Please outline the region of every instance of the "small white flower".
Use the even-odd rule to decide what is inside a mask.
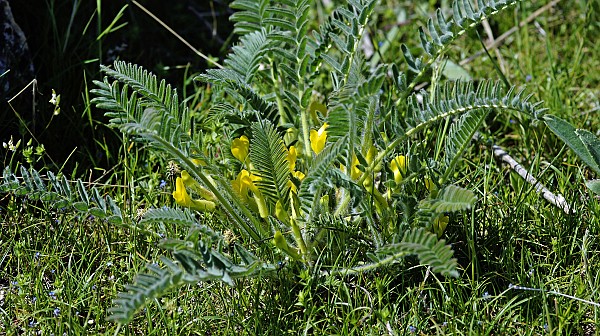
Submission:
[[[18,140],[16,144],[13,143],[13,139],[11,135],[11,139],[7,142],[9,143],[3,142],[3,148],[8,148],[10,151],[15,152],[19,146],[21,141],[22,140]]]
[[[53,115],[57,115],[60,114],[60,106],[59,108],[60,100],[60,94],[56,94],[55,90],[53,88],[52,91],[52,95],[50,100],[48,102],[55,106]]]
[[[57,103],[57,96],[54,90],[52,90],[52,96],[50,100],[49,101],[52,105],[56,105]]]

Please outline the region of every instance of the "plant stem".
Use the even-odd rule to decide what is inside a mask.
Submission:
[[[309,126],[310,128],[308,121],[307,110],[303,108],[301,108],[301,123],[303,142],[304,152],[306,160],[310,160],[312,157],[311,147],[310,145]]]

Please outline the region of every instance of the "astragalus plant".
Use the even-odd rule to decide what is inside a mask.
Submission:
[[[454,170],[459,166],[461,156],[489,113],[521,112],[537,120],[544,112],[539,103],[531,103],[522,91],[492,81],[468,82],[433,81],[429,90],[413,90],[443,65],[446,49],[461,35],[517,1],[477,1],[477,11],[468,0],[454,1],[451,20],[440,9],[420,31],[422,56],[414,56],[407,46],[402,46],[404,60],[394,64],[367,65],[361,42],[378,1],[355,0],[335,9],[321,25],[311,21],[312,1],[269,1],[237,0],[230,5],[238,11],[232,16],[239,39],[221,68],[209,70],[196,79],[212,87],[214,96],[204,112],[213,116],[202,120],[222,120],[225,146],[210,145],[204,141],[203,126],[171,87],[136,65],[118,62],[101,70],[108,76],[93,89],[95,106],[108,110],[110,125],[146,144],[177,164],[182,172],[176,183],[175,199],[184,209],[166,208],[149,210],[138,225],[176,225],[189,227],[187,238],[168,238],[160,245],[171,253],[162,258],[162,266],[152,265],[116,298],[112,318],[125,323],[149,300],[181,285],[218,279],[232,285],[237,277],[264,276],[277,270],[277,262],[286,259],[313,274],[350,274],[401,261],[404,256],[416,254],[421,263],[446,276],[458,276],[457,263],[445,241],[440,239],[449,220],[448,213],[469,209],[477,202],[473,192],[451,183]],[[450,122],[440,158],[429,157],[416,135],[445,121]],[[353,266],[338,262],[340,258],[358,250]]]

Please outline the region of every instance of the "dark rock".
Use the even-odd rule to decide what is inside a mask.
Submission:
[[[27,43],[25,35],[14,19],[8,0],[0,0],[0,22],[1,26],[0,43],[0,96],[4,99],[10,93],[15,94],[34,78],[34,68]]]

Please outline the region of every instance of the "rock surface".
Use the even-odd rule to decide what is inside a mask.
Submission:
[[[25,35],[14,19],[8,0],[0,0],[0,22],[2,31],[0,35],[0,96],[4,99],[10,94],[15,94],[34,78],[34,68]]]

